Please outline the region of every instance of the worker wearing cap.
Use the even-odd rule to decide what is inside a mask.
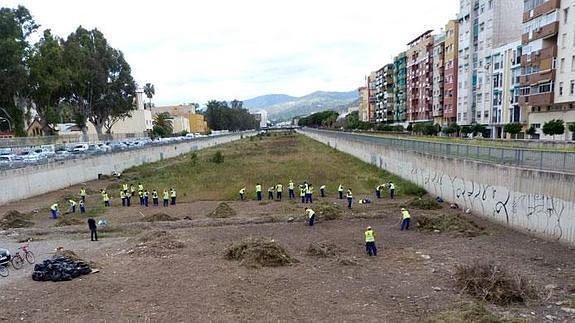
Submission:
[[[288,191],[289,199],[291,200],[292,198],[295,199],[294,187],[294,183],[293,180],[290,179],[288,186]]]
[[[260,183],[257,183],[255,187],[256,197],[257,200],[260,201],[262,200],[262,187]]]
[[[304,208],[307,218],[308,224],[309,226],[313,226],[315,221],[315,211],[314,211],[310,208]]]
[[[79,206],[80,214],[84,214],[86,212],[85,207],[85,202],[82,200],[79,201]]]
[[[58,217],[58,203],[55,203],[51,205],[50,209],[52,218],[55,219]]]
[[[377,250],[375,242],[375,236],[374,232],[371,227],[372,226],[368,226],[367,229],[364,234],[365,236],[366,251],[369,256],[377,256]]]
[[[169,193],[167,189],[164,189],[163,194],[163,207],[168,207],[169,203]]]
[[[390,181],[388,184],[388,186],[391,200],[392,199],[394,199],[395,193],[395,185],[394,183]]]
[[[172,188],[171,188],[170,191],[171,205],[176,205],[176,195],[177,197],[176,190]]]
[[[346,195],[348,203],[348,208],[351,209],[352,207],[353,196],[352,191],[351,189],[348,189]]]
[[[343,193],[344,189],[343,185],[340,184],[338,188],[339,199],[343,199]]]
[[[239,192],[240,197],[240,201],[241,199],[243,202],[246,191],[246,187],[242,187],[244,188],[241,188]]]
[[[405,208],[401,208],[402,217],[401,228],[402,232],[405,228],[405,230],[409,230],[410,219],[411,217],[409,211],[408,212]]]
[[[282,200],[283,186],[281,183],[278,183],[276,186],[276,196],[277,200],[281,201]]]
[[[86,193],[86,189],[83,187],[81,187],[80,192],[80,199],[84,201],[85,201],[86,195],[87,195]]]
[[[77,204],[77,202],[73,200],[69,200],[68,202],[69,202],[71,213],[75,213]]]
[[[321,187],[320,185],[320,195],[322,198],[326,196],[325,195],[326,185],[322,185]]]
[[[159,205],[159,200],[158,202],[159,196],[157,190],[154,189],[152,193],[153,206],[156,207],[160,206]]]

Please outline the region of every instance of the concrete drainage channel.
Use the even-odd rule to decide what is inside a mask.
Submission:
[[[95,156],[92,158],[67,160],[48,164],[8,170],[0,172],[0,205],[64,188],[81,183],[97,179],[98,174],[110,174],[115,171],[120,172],[131,167],[174,157],[192,151],[222,144],[256,135],[257,131],[248,131],[216,136],[199,138],[193,141],[161,146],[154,146],[140,150],[126,151]]]

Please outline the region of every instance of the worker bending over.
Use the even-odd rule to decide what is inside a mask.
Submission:
[[[409,211],[408,212],[405,208],[401,208],[402,218],[401,227],[401,231],[405,230],[409,230],[410,220],[411,217]]]
[[[320,185],[320,195],[322,198],[326,196],[325,195],[326,185],[322,185],[321,187]]]
[[[304,208],[307,218],[308,224],[309,226],[313,226],[315,221],[315,211],[314,211],[310,208]]]
[[[241,199],[243,202],[246,190],[246,187],[242,187],[244,188],[241,188],[239,192],[240,197],[240,201]]]
[[[52,219],[57,219],[58,215],[58,211],[59,207],[58,208],[58,203],[53,203],[50,208]]]

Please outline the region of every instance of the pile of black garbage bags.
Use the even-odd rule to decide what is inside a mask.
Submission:
[[[64,256],[58,256],[45,260],[40,264],[36,264],[31,278],[36,281],[51,281],[55,282],[60,281],[68,281],[83,275],[90,274],[92,270],[87,263],[80,261],[76,261]]]

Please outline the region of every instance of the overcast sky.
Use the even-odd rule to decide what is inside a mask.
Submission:
[[[348,0],[294,0],[284,1],[262,0],[145,1],[97,0],[0,0],[2,6],[14,7],[20,4],[26,6],[43,29],[49,28],[59,35],[65,37],[80,25],[88,29],[99,28],[114,47],[123,51],[139,84],[150,82],[156,85],[156,105],[190,102],[204,103],[210,99],[246,99],[263,94],[280,93],[299,96],[318,90],[335,91],[349,91],[363,84],[366,74],[390,61],[394,55],[405,49],[405,44],[427,29],[438,30],[457,14],[459,0]]]

